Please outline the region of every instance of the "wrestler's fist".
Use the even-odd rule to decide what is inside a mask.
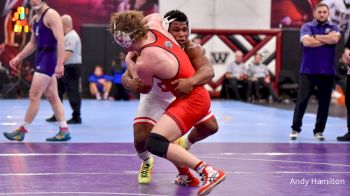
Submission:
[[[63,64],[57,64],[55,70],[55,75],[57,78],[61,78],[64,74],[64,68]]]
[[[9,64],[11,68],[11,73],[16,74],[18,70],[18,65],[19,65],[21,61],[19,57],[18,56],[14,57],[14,58],[10,60]]]

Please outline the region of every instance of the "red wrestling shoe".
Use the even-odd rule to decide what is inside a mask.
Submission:
[[[176,179],[175,182],[177,184],[185,186],[198,186],[200,182],[200,180],[196,177],[188,170],[188,172],[182,174],[178,174]]]
[[[210,166],[206,166],[203,171],[203,173],[201,173],[202,179],[204,182],[203,186],[199,189],[198,194],[199,195],[205,195],[209,194],[214,187],[220,183],[225,180],[226,175],[223,171],[217,170]]]

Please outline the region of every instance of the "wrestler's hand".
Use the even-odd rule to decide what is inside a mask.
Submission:
[[[193,89],[194,88],[194,84],[190,78],[186,78],[188,79],[182,79],[174,80],[172,83],[172,85],[176,85],[175,90],[174,88],[174,93],[178,96],[182,97],[182,98],[189,94]]]
[[[55,75],[57,78],[61,78],[64,74],[64,68],[63,64],[57,64],[55,68]]]
[[[144,84],[140,78],[134,78],[134,79],[124,74],[123,73],[123,77],[122,82],[124,87],[131,90],[135,91],[139,93],[144,93],[149,91],[149,88]]]
[[[132,80],[134,80],[134,82],[135,88],[137,92],[142,93],[148,93],[151,89],[152,87],[149,86],[144,83],[143,82],[140,78],[136,78]]]
[[[17,75],[18,71],[18,65],[20,64],[21,60],[17,55],[15,58],[14,56],[14,58],[10,60],[9,64],[11,68],[10,72],[15,75]]]

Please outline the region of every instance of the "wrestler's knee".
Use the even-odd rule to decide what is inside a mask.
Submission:
[[[31,101],[35,101],[40,100],[41,96],[41,94],[37,91],[30,91],[29,94],[29,98]]]
[[[216,118],[211,118],[213,119],[209,120],[209,130],[211,134],[216,134],[214,133],[218,132],[219,127],[218,126],[218,122],[217,124]]]
[[[141,123],[139,124],[134,124],[134,143],[135,147],[141,147],[145,148],[145,145],[146,141],[148,138],[153,127],[153,125],[143,124],[145,123]]]
[[[211,119],[205,123],[206,131],[207,133],[211,135],[216,133],[218,130],[218,126],[217,122],[215,118],[213,118]]]
[[[51,103],[53,103],[55,101],[56,97],[54,93],[50,92],[45,92],[45,96],[47,100]]]
[[[164,137],[160,135],[155,133],[151,133],[146,143],[146,147],[148,151],[155,155],[165,158],[166,158],[167,153],[169,145],[169,141]]]

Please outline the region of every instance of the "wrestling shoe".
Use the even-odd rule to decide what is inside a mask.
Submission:
[[[175,184],[177,184],[185,186],[198,186],[200,184],[200,180],[196,177],[189,171],[187,173],[183,174],[178,174],[176,180],[175,179]]]
[[[46,141],[67,141],[71,139],[70,134],[68,130],[68,128],[61,128],[60,126],[60,131],[54,136],[50,138],[47,138]]]
[[[10,132],[5,132],[3,133],[6,138],[12,141],[23,141],[24,137],[25,139],[25,134],[29,132],[22,126],[19,127],[19,128],[14,131],[9,133]]]
[[[139,169],[138,180],[139,184],[149,184],[151,182],[152,178],[152,171],[154,163],[154,159],[152,155],[148,160],[144,161],[142,161],[142,164],[140,170]]]
[[[220,183],[225,180],[226,175],[223,171],[217,170],[212,167],[207,165],[204,169],[203,171],[204,172],[200,174],[202,177],[202,181],[204,181],[202,188],[201,186],[198,192],[198,195],[205,195],[209,194],[214,187]]]

